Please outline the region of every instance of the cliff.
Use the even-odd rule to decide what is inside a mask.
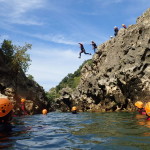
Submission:
[[[23,113],[21,107],[21,98],[25,98],[26,99],[25,103],[25,107],[28,114],[32,114],[41,113],[43,108],[47,108],[50,110],[51,110],[50,106],[45,95],[45,92],[42,87],[38,85],[35,81],[28,79],[22,71],[20,70],[17,76],[16,75],[11,68],[10,66],[5,63],[4,56],[1,50],[0,53],[0,94],[1,92],[0,96],[6,96],[13,102],[14,106],[14,113],[18,115],[22,115]]]
[[[150,101],[150,35],[150,9],[148,9],[142,16],[138,18],[135,25],[131,25],[126,29],[120,29],[118,35],[107,41],[99,46],[97,53],[93,56],[91,64],[87,64],[82,68],[81,75],[81,79],[79,84],[77,88],[72,93],[64,89],[61,96],[57,101],[58,105],[62,105],[64,111],[64,104],[65,106],[65,111],[69,111],[72,106],[76,105],[80,111],[114,111],[125,110],[130,111],[134,110],[134,102],[138,100],[145,102]]]

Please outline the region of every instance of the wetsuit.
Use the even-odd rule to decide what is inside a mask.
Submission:
[[[79,58],[81,58],[81,53],[92,55],[90,53],[86,53],[85,49],[84,48],[83,44],[80,43],[80,48],[81,50],[79,54]]]
[[[92,42],[92,44],[94,52],[96,52],[94,51],[98,48],[97,47],[96,43]]]
[[[148,116],[146,120],[150,120],[150,116]]]
[[[75,110],[71,112],[73,113],[71,114],[77,114],[77,111]]]
[[[117,28],[115,28],[114,31],[115,32],[114,35],[117,36],[119,29]]]
[[[21,102],[21,108],[23,112],[23,115],[28,115],[25,109],[25,103],[23,102]]]
[[[138,111],[140,114],[145,115],[146,115],[146,112],[144,108],[139,108]]]
[[[12,118],[12,111],[10,111],[6,116],[2,117],[0,117],[0,124],[7,124],[11,122]]]

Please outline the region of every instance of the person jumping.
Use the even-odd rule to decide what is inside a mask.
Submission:
[[[86,54],[91,55],[91,53],[86,53],[86,52],[82,43],[77,43],[81,46],[80,47],[81,50],[79,54],[79,58],[81,58],[81,53],[82,53]]]
[[[91,41],[91,44],[93,48],[94,52],[96,52],[97,46],[95,42],[93,41]]]

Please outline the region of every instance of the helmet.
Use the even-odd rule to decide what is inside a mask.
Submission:
[[[122,24],[122,26],[125,26],[125,24]]]
[[[21,100],[22,104],[23,103],[27,100],[23,98]]]
[[[0,117],[3,117],[7,115],[13,108],[13,106],[10,100],[6,98],[0,98]]]
[[[118,26],[114,26],[114,29],[118,28],[116,27]]]
[[[146,113],[149,117],[150,115],[150,102],[149,102],[147,103],[146,103],[145,107]]]
[[[72,109],[72,111],[76,111],[77,109],[77,107],[73,106]]]
[[[143,108],[143,102],[139,101],[138,101],[136,103],[135,101],[135,106],[139,108]]]
[[[47,109],[43,109],[42,112],[43,115],[46,115],[47,113]]]

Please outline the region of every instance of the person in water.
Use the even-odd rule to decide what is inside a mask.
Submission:
[[[119,30],[118,27],[115,26],[114,29],[114,35],[117,36]]]
[[[47,115],[47,109],[43,109],[42,112],[43,115]]]
[[[94,52],[96,52],[97,46],[95,42],[93,41],[91,41],[91,44],[93,48]]]
[[[28,115],[28,113],[26,111],[25,107],[25,103],[26,99],[22,98],[21,100],[20,107],[21,105],[22,115]]]
[[[86,53],[86,52],[82,43],[77,43],[81,46],[80,47],[81,50],[79,54],[79,58],[81,58],[81,53],[82,53],[86,54],[91,55],[91,53]]]
[[[148,102],[147,104],[146,102],[145,108],[147,117],[146,120],[150,120],[150,102]]]
[[[11,122],[12,118],[12,112],[13,106],[10,100],[6,98],[0,98],[0,124],[9,124]]]
[[[139,101],[137,101],[136,103],[135,101],[135,106],[138,108],[138,112],[143,115],[146,115],[146,111],[145,111],[143,102]]]
[[[77,107],[75,106],[73,106],[71,112],[72,110],[72,114],[77,114]]]

